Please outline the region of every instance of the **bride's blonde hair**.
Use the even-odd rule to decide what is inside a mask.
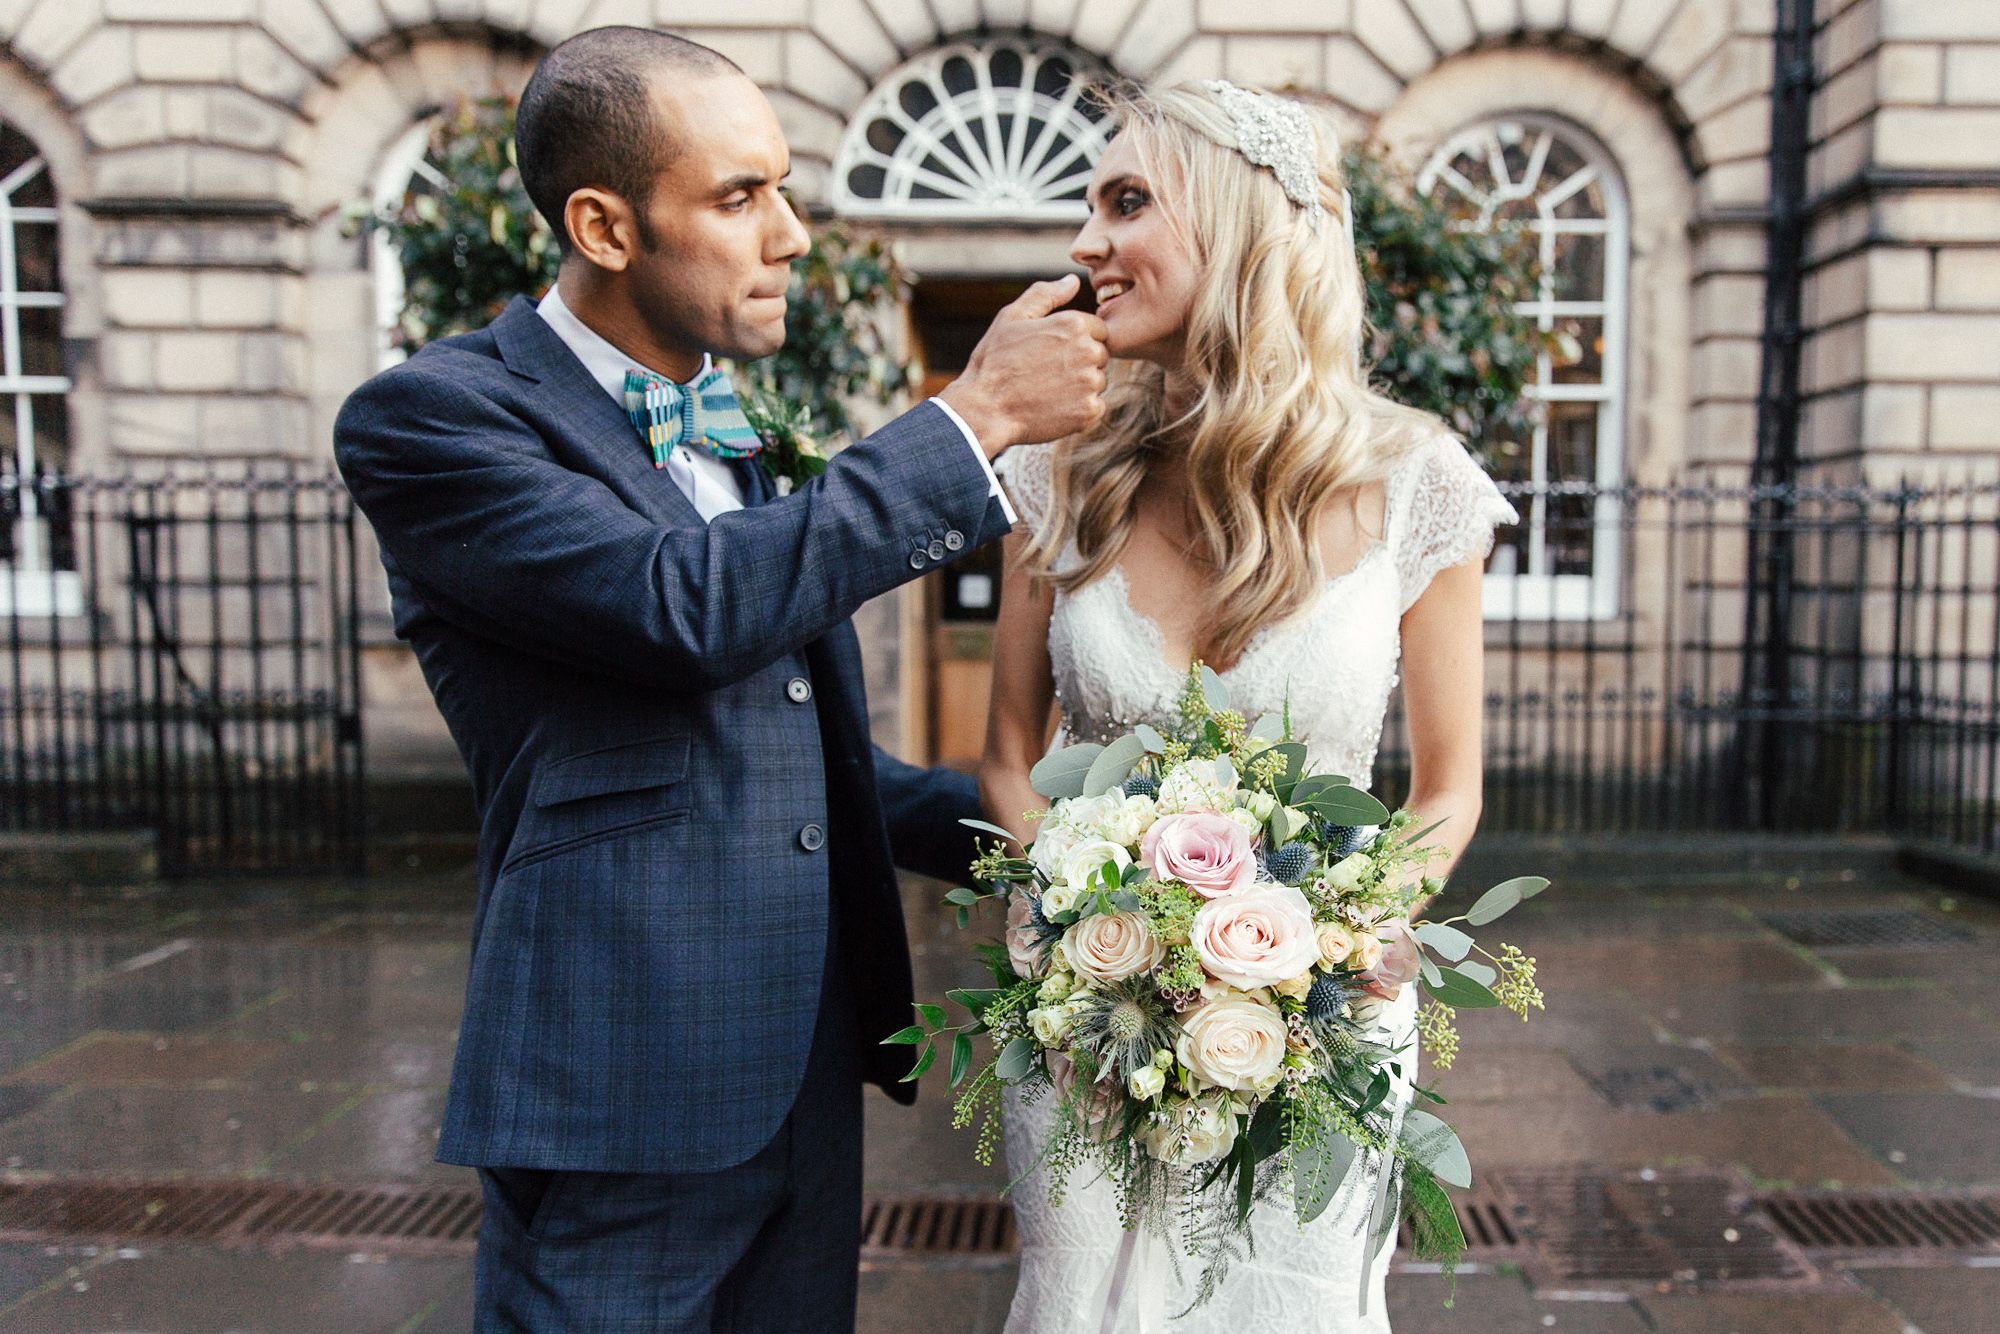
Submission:
[[[1029,564],[1058,588],[1071,591],[1107,574],[1132,536],[1135,496],[1149,463],[1173,437],[1186,437],[1186,465],[1197,523],[1189,546],[1211,568],[1209,649],[1219,664],[1234,661],[1256,631],[1308,608],[1326,581],[1316,523],[1337,495],[1388,473],[1403,453],[1446,428],[1436,417],[1396,403],[1369,388],[1358,363],[1365,304],[1357,259],[1346,232],[1343,176],[1334,129],[1310,106],[1323,215],[1316,224],[1287,198],[1275,176],[1237,152],[1233,122],[1214,92],[1197,84],[1104,91],[1116,131],[1132,142],[1158,206],[1188,243],[1200,276],[1187,319],[1185,371],[1196,391],[1182,416],[1163,421],[1163,369],[1142,363],[1118,366],[1101,423],[1054,450],[1053,505],[1027,548]],[[1080,558],[1074,568],[1056,573],[1054,563],[1072,541]]]

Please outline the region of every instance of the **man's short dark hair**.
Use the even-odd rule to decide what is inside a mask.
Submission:
[[[653,244],[644,219],[654,181],[685,148],[658,114],[653,97],[653,81],[665,72],[713,74],[742,70],[733,61],[710,48],[667,33],[627,26],[611,26],[585,31],[559,44],[539,62],[519,100],[515,129],[517,160],[525,189],[567,254],[572,247],[563,216],[569,197],[578,189],[596,186],[621,196],[638,212],[642,244]]]

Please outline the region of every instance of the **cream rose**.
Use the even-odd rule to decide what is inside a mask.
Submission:
[[[1378,968],[1383,961],[1385,948],[1382,938],[1371,931],[1358,929],[1353,932],[1355,949],[1350,961],[1350,967],[1360,971],[1369,971]]]
[[[1170,1164],[1185,1166],[1216,1161],[1226,1156],[1232,1149],[1237,1135],[1237,1119],[1233,1105],[1226,1100],[1203,1098],[1187,1100],[1160,1112],[1140,1134],[1141,1142],[1153,1157]]]
[[[1320,957],[1310,905],[1299,888],[1263,883],[1226,897],[1213,899],[1196,912],[1189,938],[1205,969],[1218,980],[1245,991],[1275,985],[1310,968]]]
[[[1308,998],[1314,979],[1310,969],[1291,978],[1274,985],[1273,991],[1282,996],[1302,1001]]]
[[[1160,1096],[1165,1086],[1165,1076],[1163,1071],[1156,1066],[1148,1065],[1132,1073],[1128,1080],[1128,1088],[1133,1098],[1142,1101],[1150,1101]]]
[[[1330,922],[1318,926],[1316,936],[1321,966],[1330,969],[1343,966],[1356,951],[1356,940],[1353,932],[1342,923]]]
[[[1164,962],[1166,948],[1153,934],[1143,913],[1121,912],[1086,916],[1067,929],[1061,948],[1071,970],[1081,977],[1098,982],[1114,981],[1149,971]]]
[[[1182,1019],[1182,1030],[1176,1044],[1177,1056],[1196,1077],[1214,1086],[1237,1091],[1265,1091],[1277,1074],[1286,1051],[1287,1029],[1281,1017],[1271,1006],[1246,998],[1223,998],[1202,1005]]]
[[[1370,858],[1364,853],[1356,851],[1328,869],[1324,877],[1325,883],[1336,892],[1350,893],[1359,888],[1362,875],[1370,864]]]
[[[1087,888],[1091,879],[1109,862],[1120,872],[1131,865],[1133,860],[1128,848],[1103,838],[1090,838],[1076,845],[1061,859],[1059,879],[1080,892]]]
[[[1041,902],[1045,916],[1052,920],[1057,916],[1070,910],[1074,905],[1079,892],[1065,884],[1057,883],[1049,886],[1041,895]]]

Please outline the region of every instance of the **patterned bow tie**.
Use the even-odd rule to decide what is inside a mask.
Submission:
[[[762,448],[762,442],[743,414],[728,375],[719,369],[712,369],[687,386],[646,370],[632,369],[625,374],[625,401],[629,417],[649,446],[655,469],[665,467],[675,445],[691,441],[718,458],[733,459],[755,456]]]

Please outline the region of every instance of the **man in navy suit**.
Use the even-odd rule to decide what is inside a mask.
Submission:
[[[732,458],[727,414],[713,415],[707,356],[766,356],[782,345],[789,266],[809,241],[779,190],[790,161],[774,112],[754,83],[717,52],[659,33],[613,27],[580,35],[548,54],[524,91],[516,128],[523,183],[564,247],[559,282],[538,305],[520,297],[485,331],[440,341],[355,391],[335,428],[338,463],[379,537],[400,635],[410,642],[471,774],[481,820],[480,883],[469,989],[438,1156],[480,1168],[487,1199],[475,1284],[480,1329],[846,1331],[855,1321],[862,1082],[909,1101],[901,1049],[877,1044],[909,1021],[910,971],[891,859],[939,875],[963,875],[969,845],[952,823],[975,806],[968,784],[899,764],[871,748],[852,613],[865,601],[1006,530],[1011,520],[988,461],[1013,443],[1062,437],[1100,416],[1106,354],[1095,317],[1060,311],[1076,280],[1038,284],[998,318],[955,385],[834,458],[824,476],[779,499],[752,459]]]

